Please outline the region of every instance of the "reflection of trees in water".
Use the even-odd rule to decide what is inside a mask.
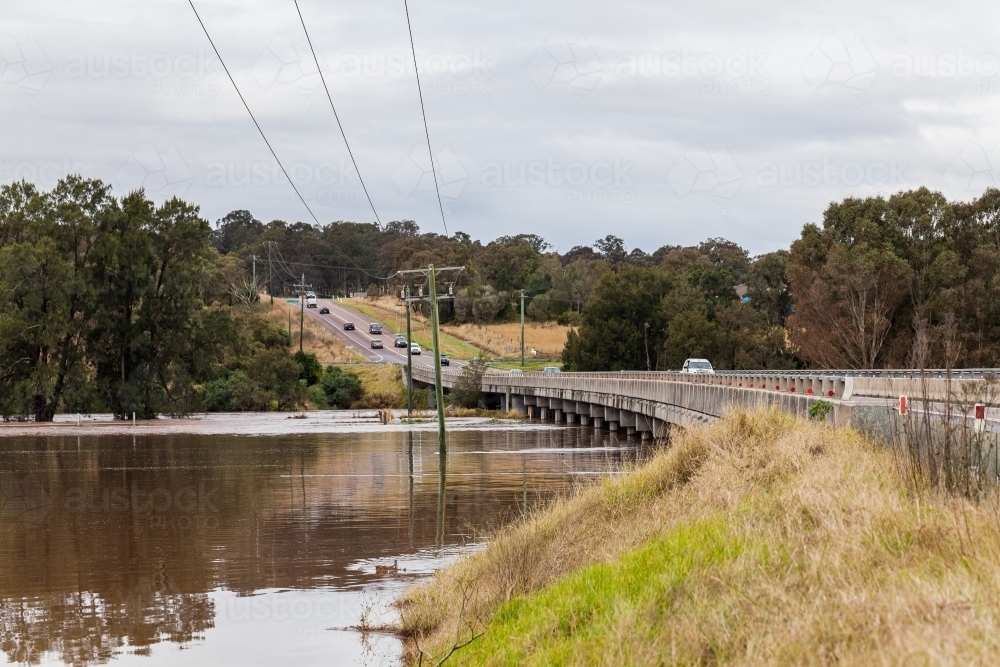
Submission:
[[[29,601],[5,600],[0,606],[0,648],[11,662],[38,664],[46,653],[55,653],[64,664],[79,666],[108,662],[122,650],[137,654],[150,654],[151,646],[162,641],[183,643],[191,641],[213,626],[214,610],[212,601],[206,593],[184,593],[174,589],[169,582],[142,577],[127,592],[119,589],[102,594],[90,592],[45,596]]]
[[[452,544],[525,508],[530,496],[537,501],[567,490],[573,479],[562,475],[566,470],[614,468],[621,461],[619,455],[580,451],[552,457],[515,453],[523,448],[556,447],[581,448],[600,444],[599,435],[583,429],[545,432],[488,431],[453,434],[446,490],[439,488],[436,433],[418,434],[413,454],[405,433],[281,438],[182,437],[75,439],[28,439],[0,441],[0,470],[12,471],[11,481],[0,486],[16,503],[42,497],[45,513],[38,521],[0,519],[0,648],[12,662],[39,663],[47,653],[75,666],[107,662],[118,652],[150,653],[153,643],[192,641],[214,624],[215,612],[209,593],[220,587],[244,596],[263,589],[338,585],[350,577],[352,584],[372,576],[347,568],[358,560],[396,556],[437,543]],[[174,506],[162,513],[132,506],[132,489],[148,492],[161,488],[174,494]],[[514,451],[512,455],[486,456],[461,454],[463,450]],[[199,510],[199,494],[212,493]]]

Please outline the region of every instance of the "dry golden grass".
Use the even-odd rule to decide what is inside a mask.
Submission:
[[[383,364],[366,363],[362,364],[349,364],[341,367],[346,371],[358,375],[364,390],[364,395],[354,407],[361,408],[399,408],[405,404],[405,389],[401,376],[401,367],[394,364]]]
[[[442,327],[445,331],[459,338],[467,341],[502,358],[512,359],[520,356],[520,322],[484,325],[466,324]],[[561,356],[570,327],[551,322],[540,323],[525,322],[525,346],[528,359],[533,358],[529,351],[535,348],[538,358],[555,359]]]
[[[306,316],[304,320],[303,337],[303,351],[315,354],[320,362],[334,362],[339,363],[355,361],[362,359],[358,354],[348,349],[340,339]],[[277,325],[285,331],[288,327],[288,318],[291,313],[292,348],[297,351],[299,340],[299,320],[300,314],[298,305],[289,304],[283,300],[276,300],[272,306],[265,295],[259,306],[261,315],[267,320]]]
[[[442,325],[442,332],[501,358],[512,359],[520,356],[520,322],[485,324]],[[537,353],[537,358],[554,359],[561,356],[570,327],[551,322],[525,322],[525,345],[529,358],[532,347]],[[367,299],[362,304],[349,303],[399,330],[405,330],[405,314],[394,297],[380,297],[375,299]],[[412,323],[416,339],[427,326],[426,318],[414,314]],[[457,349],[447,350],[449,341],[444,340],[445,351],[463,358],[470,356]]]
[[[800,421],[774,410],[734,414],[713,425],[680,433],[672,446],[636,471],[598,484],[498,533],[487,548],[438,573],[431,582],[406,593],[399,603],[412,659],[424,651],[424,664],[435,664],[454,647],[479,636],[448,658],[454,664],[659,665],[663,664],[856,665],[996,664],[1000,659],[1000,504],[994,495],[976,505],[906,485],[890,454],[854,433]]]
[[[500,358],[509,359],[519,358],[521,354],[521,322],[502,322],[497,324],[466,324],[441,326],[441,332],[446,334],[442,341],[444,351],[459,359],[473,358],[476,350],[465,349],[459,341],[465,341]],[[531,359],[530,349],[535,348],[538,359],[558,359],[562,353],[570,327],[552,322],[524,322],[524,347]],[[344,304],[362,311],[399,331],[406,331],[405,314],[395,297],[385,296],[375,299],[367,299],[363,302],[349,301]],[[413,314],[412,321],[414,339],[422,344],[429,343],[426,318]],[[455,337],[458,341],[450,341],[448,337]]]

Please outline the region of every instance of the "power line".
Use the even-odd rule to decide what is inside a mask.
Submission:
[[[193,0],[188,1],[209,42],[217,56],[240,99],[246,109],[259,133],[291,186],[301,201],[316,223],[320,225],[318,219],[309,206],[290,177],[287,171],[269,142],[239,89],[213,41],[206,27],[193,3]]]
[[[217,56],[240,99],[269,150],[296,194],[315,222],[317,226],[323,226],[290,177],[287,171],[274,150],[253,114],[213,41],[192,0],[188,0],[191,7],[209,42]],[[381,280],[387,279],[370,273],[358,266],[351,257],[338,247],[334,245],[334,249],[352,263],[356,269],[373,278]]]
[[[443,208],[436,172],[429,134],[425,108],[419,76],[419,70],[416,56],[411,24],[408,9],[407,0],[404,0],[404,7],[406,15],[413,59],[424,126],[433,177],[442,220],[446,236],[448,236],[448,231]]]
[[[315,51],[297,0],[295,0],[295,4],[297,11],[320,77],[338,126],[355,169],[361,183],[363,189],[378,223],[381,225],[379,217],[368,192],[355,159],[351,150],[344,130],[336,110],[329,90]]]

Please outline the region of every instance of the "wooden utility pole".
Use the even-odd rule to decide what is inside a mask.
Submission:
[[[413,386],[412,363],[412,339],[411,318],[409,298],[410,297],[409,286],[407,284],[404,294],[404,306],[406,310],[407,370],[408,379],[407,398],[407,403],[408,417],[412,417],[413,403]]]
[[[435,395],[437,407],[439,438],[439,450],[442,454],[446,452],[445,427],[442,378],[440,358],[438,309],[435,272],[433,263],[428,267],[429,287],[429,294],[431,309],[431,327],[435,376]]]
[[[270,241],[266,244],[268,255],[268,287],[270,302],[273,306],[273,294],[272,273],[271,258],[271,254]]]
[[[305,293],[304,272],[301,279],[300,304],[300,353],[304,352],[303,351],[304,318],[305,297]]]
[[[447,449],[446,444],[442,377],[440,357],[438,299],[436,285],[436,273],[455,270],[462,271],[465,267],[446,267],[436,270],[431,264],[426,271],[421,269],[415,270],[399,271],[396,275],[419,273],[427,276],[429,283],[429,296],[431,315],[431,329],[435,379],[435,395],[438,420],[439,442],[439,453],[443,459]],[[408,307],[411,301],[424,301],[422,293],[417,299],[406,299]],[[412,366],[412,358],[408,352],[408,365]],[[452,293],[440,298],[452,298]],[[408,340],[408,348],[412,343]]]
[[[525,366],[525,294],[523,288],[520,292],[520,338],[521,360],[521,366]]]

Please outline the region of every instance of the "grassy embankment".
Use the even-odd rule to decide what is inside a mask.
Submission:
[[[318,360],[325,363],[343,363],[365,360],[362,356],[346,347],[342,340],[327,331],[307,315],[304,320],[303,335],[303,352],[316,354]],[[297,351],[299,342],[299,321],[300,313],[298,304],[289,304],[283,299],[276,299],[272,306],[265,295],[260,301],[261,315],[270,322],[287,331],[289,323],[289,315],[291,315],[291,327],[292,349]]]
[[[376,300],[366,300],[354,299],[346,300],[344,304],[361,312],[392,328],[396,332],[405,334],[406,330],[405,321],[405,311],[397,305],[397,301],[390,297],[384,297]],[[473,359],[480,351],[474,346],[441,330],[440,337],[443,353],[457,359]],[[431,335],[428,321],[422,317],[413,314],[411,321],[412,339],[424,348],[431,349]]]
[[[500,359],[519,360],[520,352],[520,322],[483,325],[467,324],[442,326],[442,351],[458,359],[471,359],[481,350]],[[525,322],[525,345],[529,362],[533,360],[530,350],[536,349],[537,366],[550,365],[543,360],[554,360],[560,358],[569,328],[555,323]],[[346,304],[400,331],[405,332],[405,313],[393,297],[382,297],[374,300],[350,300]],[[429,323],[424,317],[414,314],[411,319],[414,340],[426,348],[430,345]]]
[[[406,392],[401,377],[400,367],[394,364],[362,363],[364,364],[347,364],[340,366],[346,371],[358,375],[365,393],[358,403],[356,407],[361,408],[398,408],[406,404]]]
[[[411,659],[426,651],[423,664],[436,664],[458,645],[448,664],[486,665],[839,664],[996,664],[1000,659],[1000,523],[996,495],[975,504],[907,484],[891,454],[854,433],[796,420],[775,410],[735,414],[712,426],[682,432],[670,448],[639,469],[595,485],[499,532],[485,549],[438,573],[430,583],[410,591],[399,601]]]
[[[314,353],[320,362],[341,365],[345,370],[358,375],[365,393],[355,407],[360,408],[395,408],[405,404],[405,389],[400,378],[399,367],[393,364],[358,363],[365,361],[362,356],[346,347],[342,340],[307,316],[304,320],[303,348],[306,353]],[[277,299],[272,307],[264,297],[261,302],[263,318],[285,329],[288,325],[288,317],[291,313],[293,349],[297,349],[299,330],[299,307]]]

